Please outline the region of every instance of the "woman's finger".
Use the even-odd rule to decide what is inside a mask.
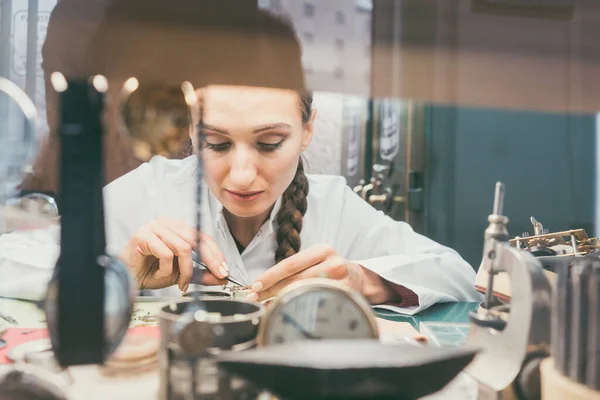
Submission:
[[[204,262],[211,273],[216,277],[221,279],[227,277],[229,273],[228,267],[225,261],[225,257],[212,237],[204,233],[200,233],[200,259]]]
[[[250,294],[248,299],[251,301],[259,300],[261,301],[277,295],[280,291],[291,284],[301,280],[322,277],[338,280],[345,280],[348,275],[348,270],[345,261],[342,257],[336,256],[328,259],[318,264],[304,270],[297,274],[295,274],[284,279],[267,289],[257,292],[257,298],[256,298]]]
[[[216,277],[211,273],[209,271],[205,271],[205,272],[202,277],[201,281],[203,285],[208,286],[218,286],[225,285],[229,282],[227,281]]]
[[[252,285],[252,289],[257,292],[268,289],[280,282],[309,268],[321,263],[335,253],[331,246],[327,244],[322,244],[313,246],[294,255],[282,261],[269,269],[258,278],[256,282]]]
[[[192,246],[181,236],[177,233],[159,223],[151,223],[150,227],[152,231],[173,253],[177,258],[177,264],[179,271],[179,277],[178,282],[180,290],[184,290],[189,283],[192,276],[193,269],[192,264]],[[165,275],[162,274],[155,277],[159,278],[172,275],[171,274]]]
[[[228,267],[225,261],[225,257],[214,239],[209,235],[201,232],[197,234],[197,230],[183,221],[166,218],[161,218],[157,221],[160,226],[164,226],[183,239],[195,250],[197,245],[197,240],[200,239],[200,245],[201,259],[207,266],[210,271],[218,278],[222,278],[227,276],[229,271]],[[187,259],[182,267],[185,269],[181,271],[183,276],[181,278],[183,285],[179,285],[184,287],[188,283],[192,273],[191,266],[191,262],[188,264]],[[188,272],[188,265],[191,267]]]
[[[172,251],[163,242],[160,238],[153,234],[150,234],[145,237],[147,247],[152,255],[156,257],[159,261],[159,268],[154,275],[154,278],[162,278],[167,277],[171,275],[173,271],[173,261],[174,255]]]
[[[190,246],[195,247],[197,243],[197,232],[195,228],[182,221],[162,217],[157,220],[158,224],[162,225],[175,233],[188,243]]]
[[[172,285],[175,281],[171,276],[173,269],[173,262],[174,256],[172,251],[147,227],[138,232],[132,240],[131,244],[127,246],[131,250],[127,250],[125,256],[125,262],[131,268],[135,274],[141,287],[154,288],[161,285],[166,286]],[[155,260],[154,262],[148,261],[149,257]]]

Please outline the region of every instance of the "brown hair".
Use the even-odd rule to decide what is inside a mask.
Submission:
[[[281,207],[276,218],[278,226],[276,237],[278,247],[275,253],[275,262],[277,263],[299,252],[301,247],[301,239],[300,235],[303,223],[303,217],[307,210],[307,197],[309,189],[308,181],[304,173],[304,164],[302,158],[299,158],[297,170],[294,178],[282,196]],[[302,109],[302,118],[303,124],[308,124],[312,113],[312,94],[308,93],[301,97]]]

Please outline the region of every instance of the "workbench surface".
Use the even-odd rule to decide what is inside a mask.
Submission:
[[[115,400],[135,398],[142,399],[156,399],[159,385],[158,373],[141,374],[133,378],[123,378],[107,377],[100,374],[96,366],[70,367],[70,374],[73,382],[69,387],[70,400],[104,400],[108,398]],[[402,315],[386,310],[375,310],[378,317],[393,321],[410,323],[418,331],[420,323],[429,321],[434,322],[465,323],[469,321],[468,316],[469,312],[477,309],[479,303],[449,303],[436,305],[415,316]],[[35,329],[46,327],[44,313],[31,303],[5,299],[0,299],[0,329],[14,327]],[[463,400],[476,399],[477,388],[475,382],[467,375],[462,373],[442,391],[422,399],[433,400],[442,400],[459,399]],[[143,301],[135,304],[134,309],[140,315],[155,311],[159,303],[155,301]],[[10,368],[10,364],[0,365],[0,373]],[[132,320],[132,326],[136,326],[137,322]],[[5,321],[5,317],[13,323]]]

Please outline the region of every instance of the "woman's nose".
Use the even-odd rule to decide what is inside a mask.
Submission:
[[[253,158],[249,152],[243,151],[237,151],[234,155],[230,171],[230,181],[235,187],[235,189],[241,190],[249,188],[256,178],[256,167],[254,164]]]

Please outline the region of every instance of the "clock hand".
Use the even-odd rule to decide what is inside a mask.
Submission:
[[[321,338],[307,331],[305,328],[289,315],[287,313],[281,312],[281,313],[283,317],[283,322],[292,324],[304,337],[308,339],[321,339]]]

